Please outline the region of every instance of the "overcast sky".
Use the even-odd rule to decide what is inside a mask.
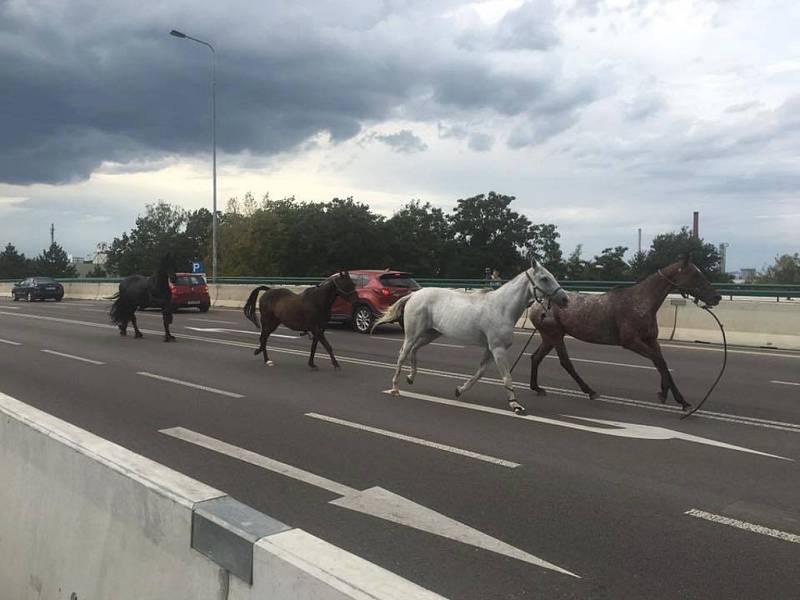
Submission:
[[[209,49],[167,35],[174,28],[211,42],[217,47],[218,183],[220,209],[228,198],[246,193],[320,201],[351,195],[387,216],[413,197],[450,209],[459,198],[493,190],[518,197],[514,207],[535,222],[557,223],[565,255],[581,242],[587,258],[608,246],[625,245],[635,251],[637,228],[642,227],[645,247],[653,235],[690,224],[692,210],[701,210],[701,234],[708,242],[729,242],[728,269],[765,265],[778,253],[800,252],[800,3],[794,1],[507,0],[469,3],[445,0],[211,2],[207,0],[144,2],[0,0],[0,244],[10,241],[31,256],[49,244],[49,224],[55,222],[57,239],[68,252],[82,256],[131,227],[144,205],[160,199],[189,208],[211,207]]]

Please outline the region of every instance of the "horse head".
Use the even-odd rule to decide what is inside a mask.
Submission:
[[[660,270],[658,272],[683,294],[692,296],[697,301],[701,301],[708,306],[717,306],[721,300],[721,295],[708,280],[702,272],[691,260],[691,256],[687,254],[684,258]]]
[[[176,272],[174,256],[171,251],[167,251],[162,257],[159,262],[156,275],[157,279],[160,280],[166,279],[174,282],[176,278]]]
[[[560,307],[566,307],[568,303],[568,298],[566,293],[552,274],[536,260],[532,258],[529,279],[529,281],[532,285],[534,298],[538,298],[539,293]]]
[[[355,284],[351,278],[348,271],[343,270],[331,278],[336,290],[336,294],[338,295],[347,301],[352,302],[356,301],[358,297],[356,290]]]

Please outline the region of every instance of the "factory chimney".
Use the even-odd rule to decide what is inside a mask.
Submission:
[[[693,220],[692,237],[699,240],[699,211],[693,211]]]

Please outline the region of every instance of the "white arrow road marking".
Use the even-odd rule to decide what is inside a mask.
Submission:
[[[204,332],[227,333],[238,333],[254,335],[260,335],[260,331],[246,330],[242,330],[226,328],[203,328],[199,327],[185,326],[185,328],[190,330]],[[292,336],[272,333],[269,337],[273,337],[289,339],[300,339],[300,336]]]
[[[164,434],[205,448],[332,492],[342,497],[329,502],[335,505],[467,544],[578,578],[578,575],[521,550],[455,520],[380,487],[374,487],[361,491],[245,449],[182,427],[159,430]]]
[[[696,509],[690,509],[683,514],[690,516],[703,519],[708,521],[722,524],[772,537],[786,541],[800,544],[800,535],[798,535],[746,522]]]
[[[532,415],[517,415],[508,410],[474,404],[407,391],[400,391],[400,396],[407,397],[452,406],[490,413],[552,425],[611,436],[639,439],[658,440],[677,439],[784,460],[793,461],[793,459],[758,451],[660,427],[566,415],[562,415],[563,417],[591,422],[609,426],[602,428]],[[391,390],[384,390],[384,394],[391,394]]]
[[[419,438],[346,420],[316,413],[305,413],[306,416],[331,423],[369,432],[404,441],[464,456],[489,463],[509,468],[516,468],[522,465],[518,463],[495,457]]]

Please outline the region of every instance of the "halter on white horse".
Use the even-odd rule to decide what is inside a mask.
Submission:
[[[392,382],[392,394],[399,394],[398,380],[403,365],[410,356],[411,369],[406,381],[412,385],[417,371],[416,353],[419,349],[443,335],[471,345],[483,347],[485,351],[478,369],[474,375],[454,392],[458,396],[470,389],[480,378],[493,358],[503,380],[510,407],[520,415],[526,410],[516,401],[509,365],[508,351],[513,341],[514,326],[530,303],[544,299],[566,306],[567,296],[550,272],[538,263],[532,262],[532,266],[498,289],[480,294],[471,294],[443,288],[425,288],[398,300],[374,325],[396,321],[402,316],[404,321],[405,339],[399,354],[395,373]]]

